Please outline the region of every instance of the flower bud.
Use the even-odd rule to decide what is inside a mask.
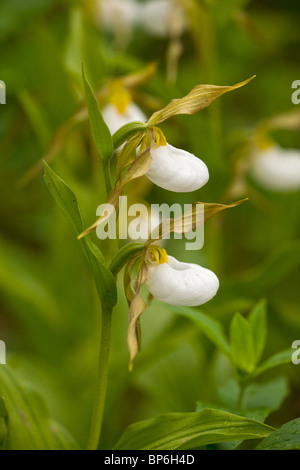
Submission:
[[[184,263],[178,261],[169,255],[166,262],[166,257],[162,257],[158,260],[148,262],[148,277],[146,282],[146,286],[152,296],[163,302],[176,306],[196,306],[204,304],[213,298],[217,293],[219,286],[219,281],[216,275],[211,271],[196,264]]]
[[[157,147],[152,147],[150,151],[152,162],[150,167],[146,175],[150,181],[166,190],[177,192],[189,192],[197,190],[206,184],[209,178],[209,174],[208,169],[204,162],[191,153],[174,147],[168,144]]]
[[[260,149],[253,159],[251,171],[254,178],[260,185],[272,191],[285,192],[292,191],[300,189],[300,151],[296,149],[284,149],[279,146],[273,145],[264,149]]]

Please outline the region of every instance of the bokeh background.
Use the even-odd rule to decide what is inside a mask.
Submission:
[[[204,248],[198,252],[184,250],[184,241],[172,240],[165,245],[167,251],[181,261],[191,261],[212,269],[220,278],[220,290],[215,299],[202,307],[202,311],[221,321],[226,331],[235,312],[246,314],[260,299],[265,298],[268,306],[268,337],[265,357],[287,348],[300,337],[299,292],[300,241],[299,192],[279,193],[262,188],[247,173],[241,185],[233,185],[238,161],[246,157],[244,144],[263,121],[282,113],[297,113],[297,107],[291,103],[292,81],[299,79],[299,33],[300,11],[298,1],[197,0],[180,2],[188,24],[158,33],[140,24],[102,23],[98,1],[46,0],[0,0],[0,77],[7,85],[7,104],[0,107],[0,339],[6,341],[8,361],[16,375],[44,397],[52,417],[66,428],[83,447],[86,442],[91,415],[99,335],[98,319],[100,306],[90,272],[72,229],[49,193],[38,164],[42,158],[50,159],[52,168],[67,182],[77,196],[87,225],[94,221],[96,207],[104,200],[104,185],[99,158],[95,149],[87,119],[70,125],[70,119],[84,104],[81,63],[94,90],[100,90],[110,79],[139,71],[153,61],[158,63],[157,74],[133,90],[133,99],[148,116],[174,98],[183,96],[196,84],[230,85],[256,75],[250,84],[221,98],[209,108],[194,116],[177,117],[161,126],[169,142],[202,158],[210,169],[210,182],[195,194],[174,194],[149,184],[143,179],[127,188],[127,193],[134,202],[163,203],[202,201],[223,203],[249,196],[248,202],[217,217],[206,225]],[[154,301],[142,317],[143,346],[132,373],[128,372],[126,338],[128,311],[120,277],[118,304],[114,314],[109,388],[101,448],[111,448],[129,423],[169,411],[194,411],[198,400],[230,406],[231,392],[228,384],[234,377],[230,365],[193,322],[171,312],[161,303]],[[273,410],[266,423],[277,426],[300,415],[300,366],[289,364],[271,371],[261,379],[260,394],[251,393],[256,406],[272,404]],[[299,128],[271,129],[270,136],[283,147],[300,149]],[[108,247],[93,234],[93,239],[106,254]]]

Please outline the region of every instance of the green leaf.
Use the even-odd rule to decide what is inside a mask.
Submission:
[[[256,384],[258,383],[253,383],[246,387],[242,402],[242,410],[267,408],[270,412],[275,411],[280,408],[284,400],[288,394],[288,386],[287,379],[283,376],[279,376],[267,382]],[[240,387],[235,379],[230,379],[218,390],[219,396],[224,404],[231,409],[236,409],[240,391]]]
[[[0,388],[4,401],[7,412],[8,420],[8,435],[5,444],[5,450],[62,450],[79,449],[73,438],[69,436],[69,440],[57,439],[56,430],[52,428],[50,418],[47,407],[41,395],[32,390],[19,381],[15,372],[7,365],[0,367]],[[67,431],[60,431],[65,433]]]
[[[3,450],[5,446],[5,444],[7,437],[7,426],[6,422],[4,418],[0,417],[0,450]]]
[[[224,333],[223,328],[221,323],[205,314],[195,309],[187,307],[172,307],[171,310],[173,312],[184,316],[193,320],[199,327],[203,332],[228,358],[231,358],[230,348],[229,347],[228,342]]]
[[[78,444],[76,443],[74,439],[71,435],[65,428],[55,421],[51,421],[50,424],[51,430],[56,441],[58,449],[67,450],[78,450],[79,448]]]
[[[180,99],[174,99],[163,109],[155,112],[150,118],[148,122],[149,126],[157,125],[174,116],[180,114],[185,114],[192,115],[209,106],[214,101],[221,96],[226,93],[242,87],[249,83],[255,76],[250,78],[233,86],[198,85],[193,88],[187,95]]]
[[[109,269],[103,264],[103,258],[99,249],[91,242],[87,239],[82,239],[80,242],[91,269],[100,299],[103,310],[111,310],[115,305],[117,301],[117,295],[116,284],[113,276]],[[55,200],[73,227],[77,235],[83,231],[83,222],[77,200],[74,194],[62,179],[58,177],[52,169],[45,163],[45,173],[44,178]]]
[[[127,244],[119,250],[119,251],[113,259],[109,267],[110,270],[115,277],[119,272],[125,265],[131,259],[137,254],[142,252],[145,248],[144,244],[136,242],[132,243]]]
[[[206,409],[195,413],[172,413],[160,415],[154,418],[136,423],[130,426],[125,432],[116,446],[116,450],[173,450],[178,449],[185,450],[209,444],[230,441],[240,439],[257,439],[268,436],[274,429],[251,419],[242,417],[222,411],[210,409]]]
[[[287,379],[283,376],[279,376],[267,382],[263,383],[254,383],[249,385],[245,391],[242,405],[244,409],[255,408],[267,407],[271,412],[278,410],[281,406],[285,398],[287,397],[289,390]]]
[[[197,412],[207,408],[214,409],[226,412],[231,413],[258,421],[263,423],[271,411],[266,407],[254,408],[243,410],[235,410],[225,407],[208,403],[202,401],[198,401],[196,410]]]
[[[292,353],[293,352],[290,348],[286,350],[282,351],[274,355],[261,364],[257,369],[254,374],[254,376],[257,376],[267,371],[268,370],[273,368],[284,364],[291,363]]]
[[[233,364],[237,369],[238,372],[242,374],[249,374],[254,371],[255,363],[255,357],[253,341],[251,328],[248,322],[238,313],[233,317],[230,327],[230,346],[232,357]]]
[[[113,139],[114,148],[116,149],[118,148],[134,134],[143,131],[147,130],[147,124],[140,122],[134,122],[127,124],[119,129],[118,130],[112,137]]]
[[[84,68],[82,71],[87,105],[91,126],[94,139],[97,149],[103,161],[109,161],[113,155],[114,151],[114,147],[112,137],[108,128],[101,114],[97,100],[94,94],[90,85],[85,77]]]
[[[263,352],[265,347],[267,335],[267,324],[266,307],[266,303],[263,299],[255,306],[248,317],[248,321],[252,330],[253,340],[255,359],[256,365],[261,358]]]
[[[256,450],[300,450],[300,418],[299,418],[284,424],[284,425],[262,441],[256,448]]]
[[[217,405],[210,404],[205,402],[199,401],[197,405],[196,411],[200,411],[207,408],[214,409],[236,414],[236,415],[241,416],[248,418],[253,419],[262,423],[264,423],[265,420],[271,411],[267,408],[262,408],[243,410],[244,411],[238,410],[238,411],[228,408]],[[230,450],[234,449],[240,445],[242,441],[241,440],[231,441],[232,442],[220,443],[218,448],[222,450]]]

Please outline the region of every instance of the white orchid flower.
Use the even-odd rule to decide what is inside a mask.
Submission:
[[[184,150],[178,149],[167,143],[165,145],[161,145],[157,147],[152,147],[150,151],[152,162],[150,167],[146,175],[150,181],[166,190],[177,192],[189,192],[197,190],[206,184],[209,179],[209,174],[208,169],[205,163],[194,155]]]
[[[96,18],[100,26],[104,27],[107,31],[114,31],[120,28],[132,29],[130,28],[135,25],[138,19],[140,10],[139,9],[139,4],[134,0],[98,0],[97,7]]]
[[[267,189],[274,191],[283,192],[295,191],[300,189],[300,150],[294,149],[284,149],[276,145],[272,145],[256,153],[251,164],[251,172],[254,178],[259,184]]]
[[[141,5],[141,9],[139,17],[139,24],[147,33],[154,36],[163,37],[169,36],[175,21],[176,25],[176,29],[183,32],[186,27],[186,18],[183,10],[176,0],[149,0],[142,4]]]
[[[213,298],[217,293],[219,286],[219,281],[216,275],[211,271],[196,264],[184,263],[180,262],[171,256],[167,256],[165,250],[153,247],[153,260],[148,262],[148,270],[146,283],[146,287],[153,297],[163,302],[176,306],[196,306],[204,304]]]

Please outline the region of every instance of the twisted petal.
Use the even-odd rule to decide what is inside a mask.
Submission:
[[[253,177],[259,184],[267,189],[280,192],[286,192],[300,189],[300,151],[296,149],[284,149],[278,146],[272,146],[259,152],[254,158],[251,169]]]
[[[146,122],[147,118],[141,110],[135,103],[131,102],[127,107],[124,113],[120,113],[117,109],[113,104],[109,104],[102,109],[102,114],[103,118],[107,125],[112,135],[119,129],[123,126],[132,122],[137,121]]]
[[[149,263],[148,270],[148,277],[146,285],[150,293],[159,300],[175,306],[196,306],[204,304],[213,298],[217,293],[219,286],[219,281],[216,275],[210,270],[194,264],[178,262],[175,258],[168,256],[168,262],[163,264]]]
[[[179,149],[167,144],[168,145],[152,148],[150,152],[152,160],[152,163],[146,175],[150,181],[167,190],[177,192],[189,192],[197,190],[206,184],[209,178],[209,174],[208,169],[204,162],[189,152]]]

